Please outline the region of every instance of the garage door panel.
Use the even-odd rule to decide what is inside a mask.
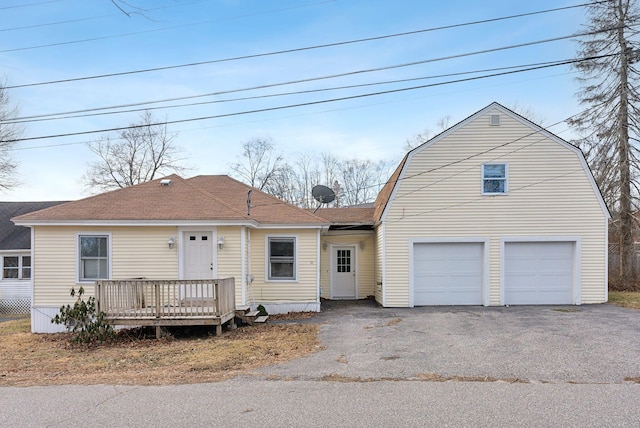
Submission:
[[[414,245],[413,269],[414,273],[414,305],[482,305],[483,263],[484,251],[482,243],[420,243]]]
[[[574,250],[575,244],[571,242],[519,242],[515,243],[505,243],[504,276],[504,304],[573,304],[574,261]]]

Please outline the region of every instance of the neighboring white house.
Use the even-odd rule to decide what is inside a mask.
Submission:
[[[13,217],[62,203],[63,202],[0,202],[0,264],[2,268],[2,274],[0,278],[0,314],[26,314],[30,313],[32,287],[31,282],[31,230],[27,227],[15,225],[9,220]]]

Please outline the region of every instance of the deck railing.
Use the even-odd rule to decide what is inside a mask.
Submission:
[[[235,285],[234,278],[224,279],[192,280],[101,280],[96,282],[96,288],[97,310],[105,313],[108,319],[173,319],[219,317],[235,312]]]

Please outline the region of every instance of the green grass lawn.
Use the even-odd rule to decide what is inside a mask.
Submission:
[[[609,303],[631,308],[640,309],[640,292],[631,292],[609,291]]]

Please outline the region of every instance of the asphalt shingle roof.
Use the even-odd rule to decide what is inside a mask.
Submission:
[[[14,217],[64,203],[64,201],[49,201],[45,202],[0,202],[0,250],[6,250],[31,249],[30,228],[22,226],[17,226],[10,220]]]
[[[304,210],[284,202],[225,175],[197,176],[186,180],[174,174],[164,178],[78,200],[20,216],[14,220],[29,224],[29,222],[120,221],[231,221],[253,221],[258,223],[292,225],[326,225],[326,220]],[[249,212],[247,201],[249,189],[251,192],[251,207]],[[161,180],[171,180],[171,185],[162,185]]]

